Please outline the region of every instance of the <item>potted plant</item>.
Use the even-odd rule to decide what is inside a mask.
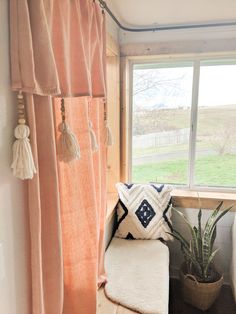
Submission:
[[[184,301],[202,310],[208,310],[214,302],[218,296],[223,282],[223,275],[219,273],[214,265],[213,261],[218,249],[214,249],[214,242],[216,238],[217,228],[217,223],[233,206],[230,207],[221,211],[223,203],[222,201],[214,210],[208,219],[203,229],[202,226],[202,211],[200,207],[198,214],[198,226],[192,226],[183,213],[178,210],[173,208],[176,213],[181,217],[188,227],[191,235],[190,240],[186,239],[182,234],[173,228],[171,235],[180,242],[181,248],[184,258],[184,262],[181,267],[180,272],[180,276],[182,287]]]

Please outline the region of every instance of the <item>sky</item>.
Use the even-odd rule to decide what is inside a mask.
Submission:
[[[236,104],[236,65],[224,65],[220,66],[202,66],[200,74],[200,84],[199,103],[200,107],[206,103],[210,106],[211,105],[215,106],[220,105]]]
[[[192,89],[193,67],[177,67],[175,68],[160,68],[152,69],[152,75],[156,76],[159,79],[170,79],[174,82],[175,88],[168,83],[164,84],[159,90],[154,89],[145,91],[145,92],[137,94],[134,98],[134,106],[153,108],[160,107],[176,108],[180,106],[189,107],[191,106],[192,96]],[[207,66],[203,65],[200,70],[199,106],[219,106],[232,104],[236,104],[236,65],[229,65]],[[134,83],[137,76],[135,75],[145,74],[146,77],[149,70],[134,70]]]

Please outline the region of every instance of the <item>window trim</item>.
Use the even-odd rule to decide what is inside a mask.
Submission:
[[[173,201],[173,206],[175,207],[188,208],[194,208],[199,209],[199,207],[203,208],[204,209],[211,210],[217,207],[221,201],[223,201],[223,205],[221,210],[226,208],[232,206],[231,212],[236,212],[236,194],[234,193],[213,192],[205,191],[200,192],[200,191],[185,190],[185,191],[177,189],[174,189],[171,193]],[[200,199],[200,203],[199,205],[199,201]]]
[[[200,61],[199,60],[195,61],[194,60],[193,71],[193,77],[192,96],[191,111],[190,124],[189,145],[189,154],[188,173],[188,177],[189,187],[190,189],[194,187],[194,174],[195,168],[196,146],[197,129],[198,107],[198,99],[199,91],[200,69]]]
[[[126,123],[128,132],[122,136],[126,138],[126,148],[122,148],[127,151],[128,166],[126,161],[122,160],[122,167],[128,167],[128,177],[128,181],[131,182],[132,176],[132,129],[133,93],[133,73],[134,65],[139,64],[148,64],[158,62],[165,62],[169,63],[174,61],[179,62],[184,61],[182,62],[192,61],[194,65],[193,89],[192,94],[191,114],[189,146],[188,182],[188,185],[172,185],[177,189],[188,191],[216,192],[221,193],[236,193],[236,187],[222,187],[200,186],[193,184],[196,150],[197,119],[198,107],[199,82],[200,74],[200,62],[202,61],[218,59],[225,59],[236,58],[236,51],[231,51],[227,52],[199,53],[177,54],[152,56],[136,56],[134,57],[130,56],[124,58],[126,67],[123,68],[123,74],[127,77],[123,81],[123,89],[129,94],[125,102],[125,106],[122,106],[123,111],[126,111],[126,117],[127,115]],[[191,141],[194,137],[196,141]],[[125,173],[124,168],[122,173]],[[122,132],[124,132],[123,128]]]

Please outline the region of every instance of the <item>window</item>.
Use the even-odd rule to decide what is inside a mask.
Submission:
[[[226,59],[220,60],[207,60],[173,61],[169,63],[159,62],[148,64],[134,64],[132,74],[133,90],[132,101],[132,124],[131,159],[132,165],[130,173],[133,182],[161,182],[192,187],[236,188],[236,60]]]

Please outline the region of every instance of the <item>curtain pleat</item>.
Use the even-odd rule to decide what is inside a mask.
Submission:
[[[49,97],[27,95],[27,107],[28,119],[31,130],[31,143],[38,173],[33,179],[28,181],[28,206],[30,219],[31,251],[32,293],[33,314],[58,314],[62,313],[63,303],[63,267],[61,221],[60,204],[60,189],[58,175],[55,129],[53,114],[52,99]]]
[[[57,70],[53,50],[53,43],[50,36],[50,31],[46,14],[45,15],[44,1],[40,0],[33,0],[29,1],[25,0],[10,0],[10,34],[11,56],[11,85],[13,90],[21,90],[32,94],[45,95],[53,95],[60,94],[60,89]]]
[[[99,98],[91,99],[89,110],[89,115],[93,125],[98,142],[99,148],[98,152],[93,154],[93,170],[95,181],[96,197],[97,211],[98,223],[99,227],[98,232],[98,264],[97,262],[98,270],[98,287],[105,282],[106,278],[104,266],[104,253],[105,249],[104,236],[105,231],[106,207],[106,189],[107,191],[106,182],[106,170],[107,160],[106,131],[104,121],[104,104],[103,100]]]

